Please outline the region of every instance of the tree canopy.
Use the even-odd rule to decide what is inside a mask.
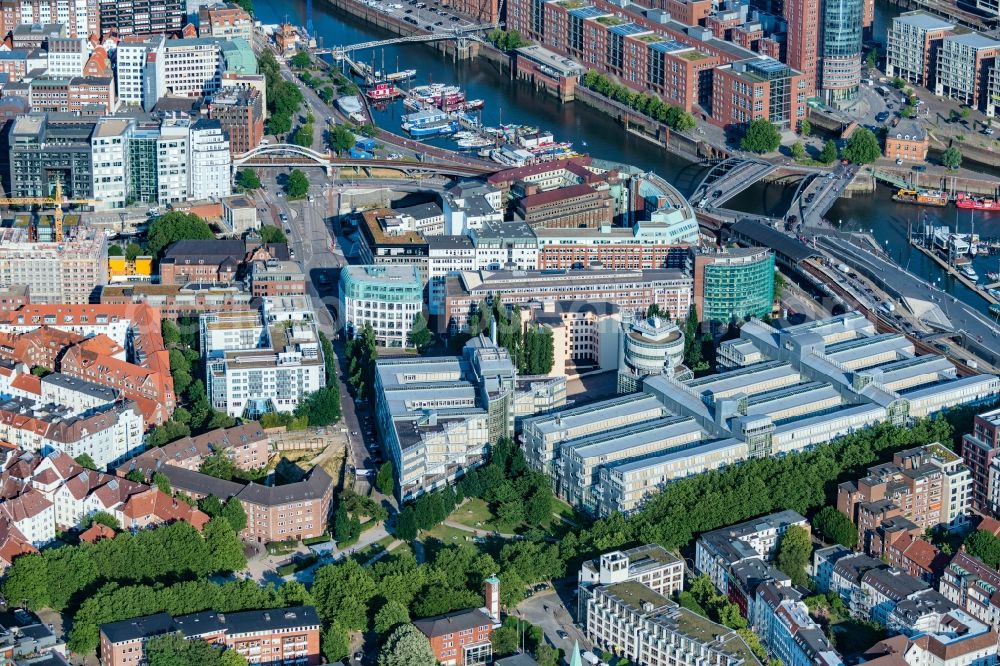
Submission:
[[[838,150],[835,142],[831,138],[825,142],[818,158],[819,161],[825,164],[832,164],[838,158]]]
[[[285,185],[285,190],[289,200],[301,199],[305,197],[309,190],[309,181],[303,172],[295,168],[289,175]]]
[[[869,164],[874,162],[881,157],[881,151],[878,139],[872,131],[864,127],[859,127],[851,136],[846,145],[843,152],[843,156],[847,159],[856,164]]]
[[[257,174],[254,170],[247,168],[237,171],[236,183],[238,190],[245,191],[259,189],[261,186],[261,182]]]
[[[378,666],[434,666],[436,659],[433,651],[426,637],[412,625],[407,624],[399,627],[391,633],[378,655]]]
[[[818,534],[828,541],[840,544],[852,549],[857,545],[858,537],[857,529],[848,517],[832,506],[826,506],[815,515],[811,524]]]
[[[946,167],[953,170],[959,168],[962,162],[963,156],[960,150],[954,146],[950,146],[942,152],[941,159],[941,163]]]
[[[985,530],[977,530],[968,536],[965,541],[966,552],[971,555],[980,559],[991,568],[996,569],[1000,566],[1000,539],[990,532]]]
[[[780,133],[775,125],[765,118],[758,118],[749,123],[739,144],[743,150],[762,154],[772,152],[777,149],[781,141]]]
[[[812,553],[812,546],[808,530],[798,525],[791,525],[786,531],[779,542],[776,563],[779,569],[790,577],[793,584],[805,587],[809,587],[809,578],[806,570]]]
[[[356,140],[354,133],[345,126],[337,124],[329,133],[329,142],[330,148],[340,155],[355,146]]]
[[[177,211],[173,211],[156,218],[150,223],[147,235],[147,245],[151,254],[159,257],[167,246],[179,240],[210,240],[216,238],[208,224],[201,218],[194,214]]]
[[[271,225],[262,225],[258,230],[259,235],[264,243],[273,244],[283,244],[289,242],[283,230],[277,226]]]

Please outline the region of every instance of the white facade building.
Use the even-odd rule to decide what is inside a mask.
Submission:
[[[225,40],[209,39],[178,39],[167,41],[163,49],[164,65],[164,94],[175,97],[211,97],[221,86],[221,79],[224,67],[221,46]]]
[[[340,293],[343,323],[346,337],[355,337],[367,324],[373,328],[378,345],[386,347],[409,347],[408,338],[415,316],[423,310],[423,285],[415,267],[411,265],[364,265],[344,267],[341,272]]]
[[[190,127],[190,168],[189,197],[193,200],[210,199],[220,199],[232,195],[231,168],[231,158],[229,141],[218,120],[200,119]]]
[[[100,208],[124,208],[129,195],[128,170],[128,141],[134,127],[134,121],[130,118],[104,118],[99,121],[91,138],[92,160],[92,182],[94,197]]]
[[[127,106],[138,106],[150,111],[162,94],[155,84],[163,80],[163,46],[166,39],[161,35],[152,37],[140,42],[131,42],[121,41],[115,50],[115,75],[117,86],[117,96],[120,103]],[[150,84],[147,88],[147,77]]]
[[[189,135],[190,121],[185,118],[165,118],[161,124],[159,137],[157,141],[157,167],[158,201],[162,204],[186,201],[191,198],[189,188]]]
[[[206,314],[201,317],[200,326],[206,362],[206,390],[213,407],[234,417],[247,416],[254,417],[270,411],[292,413],[304,397],[326,386],[325,365],[314,316],[311,310],[272,310],[270,301],[265,301],[262,311],[255,319],[242,312]]]
[[[47,43],[48,65],[47,75],[54,77],[78,77],[83,75],[84,69],[90,53],[87,38],[50,38]]]

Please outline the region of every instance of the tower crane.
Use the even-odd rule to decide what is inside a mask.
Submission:
[[[90,199],[64,199],[62,193],[62,184],[61,179],[56,179],[54,196],[50,197],[0,197],[0,205],[29,205],[50,206],[55,207],[53,211],[55,240],[58,242],[63,240],[63,206],[68,204],[85,205],[95,205],[98,201]]]

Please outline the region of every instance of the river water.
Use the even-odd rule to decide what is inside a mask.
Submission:
[[[486,126],[514,122],[550,130],[559,141],[572,141],[576,149],[601,159],[622,162],[658,173],[684,192],[692,190],[705,169],[627,132],[608,116],[583,104],[563,104],[526,84],[509,79],[495,64],[482,60],[457,62],[425,45],[403,44],[385,47],[374,54],[376,68],[389,70],[414,68],[419,72],[414,84],[437,82],[461,85],[468,99],[481,98],[487,101],[481,117]],[[948,276],[937,265],[905,242],[908,222],[916,229],[924,223],[948,225],[967,233],[974,220],[975,231],[986,237],[1000,237],[1000,212],[976,212],[973,219],[969,212],[950,207],[942,209],[917,207],[892,202],[890,189],[882,187],[873,195],[839,200],[826,217],[844,230],[864,230],[876,237],[899,263],[986,312],[986,302]],[[313,0],[312,19],[315,32],[324,46],[358,43],[393,36],[319,0]],[[783,213],[791,192],[778,184],[757,184],[732,201],[734,208],[770,214]],[[268,24],[288,20],[297,25],[306,25],[306,0],[255,0],[256,19]],[[374,113],[377,124],[398,132],[399,116],[406,112],[399,102]],[[895,12],[884,0],[877,0],[875,35],[884,35]],[[996,256],[975,258],[974,266],[985,281],[986,271],[1000,271],[1000,259]],[[358,56],[371,63],[372,52]],[[450,145],[445,138],[433,143]]]

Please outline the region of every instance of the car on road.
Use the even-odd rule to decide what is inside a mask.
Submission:
[[[449,20],[453,22],[458,22],[460,19],[458,17],[454,16],[452,16]]]
[[[925,172],[926,170],[926,166],[922,165],[916,165],[912,167],[912,170],[916,172]]]
[[[443,24],[443,21],[438,21],[433,24],[435,27],[444,25]]]
[[[309,195],[308,197],[308,201],[309,203],[313,203],[315,201],[315,197],[313,195]]]
[[[876,114],[875,119],[877,122],[884,122],[888,119],[890,115],[887,111],[884,111]]]
[[[288,219],[288,215],[284,212],[280,212],[279,215],[279,219],[283,221],[287,221]]]
[[[568,639],[568,635],[565,631],[561,629],[557,631],[557,635],[560,639],[564,640]]]
[[[722,196],[723,192],[721,189],[718,189],[713,192],[713,198],[717,198]]]
[[[292,232],[291,228],[289,227],[285,227],[285,232],[286,236],[291,234]]]
[[[989,136],[994,134],[994,129],[991,127],[987,127],[982,130],[982,134]]]

